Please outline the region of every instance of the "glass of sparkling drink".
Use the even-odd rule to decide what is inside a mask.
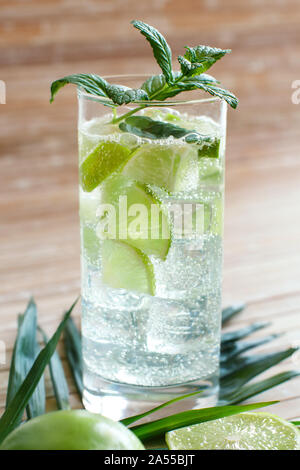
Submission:
[[[133,103],[122,106],[118,116],[109,99],[90,95],[79,88],[79,153],[82,292],[82,326],[84,377],[84,404],[87,409],[118,419],[137,413],[183,394],[200,390],[204,392],[185,401],[185,406],[189,408],[215,403],[218,390],[221,311],[222,249],[226,116],[227,104],[219,98],[210,98],[189,92],[187,101],[182,93],[179,99]],[[132,76],[109,77],[108,79],[133,88],[144,77]]]

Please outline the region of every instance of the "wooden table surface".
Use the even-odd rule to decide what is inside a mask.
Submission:
[[[300,106],[292,103],[292,82],[300,78],[299,66],[300,48],[300,0],[151,0],[85,0],[0,0],[0,79],[6,83],[6,104],[0,104],[0,305],[1,311],[0,338],[7,346],[6,364],[0,366],[0,408],[4,405],[11,351],[16,332],[17,314],[23,311],[30,296],[34,296],[38,305],[40,322],[49,334],[54,331],[64,309],[70,306],[80,291],[76,137],[77,107],[74,88],[64,89],[51,106],[48,101],[51,80],[76,72],[94,72],[100,74],[156,72],[149,46],[129,24],[130,19],[138,18],[156,26],[166,35],[176,55],[182,53],[182,45],[206,44],[232,49],[233,53],[214,66],[214,74],[241,99],[238,111],[229,110],[227,155],[224,281],[224,306],[237,301],[247,302],[248,308],[228,327],[233,329],[256,320],[271,321],[270,327],[257,333],[256,337],[279,331],[286,334],[263,348],[271,351],[300,344],[300,122]],[[286,418],[300,417],[300,378],[261,394],[260,399],[281,399],[280,403],[272,407],[273,411]],[[272,369],[272,373],[292,368],[300,368],[300,357],[298,353],[282,364]],[[53,394],[48,380],[48,408],[53,407]],[[71,381],[72,405],[80,406]]]

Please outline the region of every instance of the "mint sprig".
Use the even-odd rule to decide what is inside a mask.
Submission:
[[[139,20],[135,20],[131,22],[141,33],[151,45],[154,56],[163,73],[148,78],[138,89],[132,89],[121,85],[111,84],[101,77],[94,74],[75,74],[64,77],[53,82],[51,86],[51,97],[50,102],[52,102],[58,90],[67,84],[72,83],[82,88],[89,94],[104,98],[103,103],[108,106],[115,107],[130,103],[140,103],[139,107],[113,119],[114,123],[120,122],[129,116],[152,104],[146,101],[162,101],[175,96],[184,91],[201,90],[226,101],[232,108],[236,108],[239,100],[229,91],[219,86],[219,82],[213,77],[205,73],[213,64],[232,51],[202,45],[194,47],[185,47],[186,51],[184,56],[178,56],[181,71],[172,71],[172,52],[165,38],[157,29]]]

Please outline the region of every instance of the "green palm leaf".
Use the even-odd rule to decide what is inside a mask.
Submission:
[[[24,410],[38,385],[46,367],[55,351],[57,345],[61,334],[70,315],[77,301],[74,302],[74,303],[64,316],[62,321],[46,346],[41,350],[21,385],[14,396],[11,400],[6,408],[4,413],[0,419],[0,444],[8,434],[18,425]]]
[[[10,370],[6,401],[6,407],[9,406],[32,366],[39,352],[39,345],[37,341],[37,309],[34,300],[31,298],[24,313],[18,317],[18,331],[14,346]],[[27,417],[32,418],[45,412],[45,389],[43,377],[41,378],[30,399],[26,407]],[[20,415],[19,421],[22,419]]]

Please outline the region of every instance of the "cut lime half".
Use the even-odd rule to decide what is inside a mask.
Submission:
[[[115,221],[114,233],[110,233],[110,229],[106,237],[103,229],[107,228],[108,217],[103,217],[98,226],[98,234],[100,238],[108,238],[123,241],[138,249],[142,250],[146,255],[154,255],[164,260],[168,253],[171,241],[171,235],[168,217],[159,200],[147,186],[132,180],[123,175],[113,175],[102,184],[101,202],[103,209],[112,210]]]
[[[104,283],[113,288],[125,289],[131,291],[136,291],[151,295],[155,295],[155,280],[153,266],[150,260],[142,251],[123,242],[110,240],[104,240],[101,245],[102,265],[102,279]]]
[[[90,153],[80,166],[80,180],[83,190],[89,192],[96,188],[103,180],[115,172],[123,162],[127,160],[130,154],[130,150],[127,147],[123,146],[116,142],[110,141],[105,141],[98,144],[96,148]]]
[[[292,424],[272,414],[260,412],[262,413],[243,413],[228,417],[202,423],[168,432],[166,435],[166,441],[169,449],[176,450],[216,450],[220,449],[243,450],[300,450],[300,431]]]

